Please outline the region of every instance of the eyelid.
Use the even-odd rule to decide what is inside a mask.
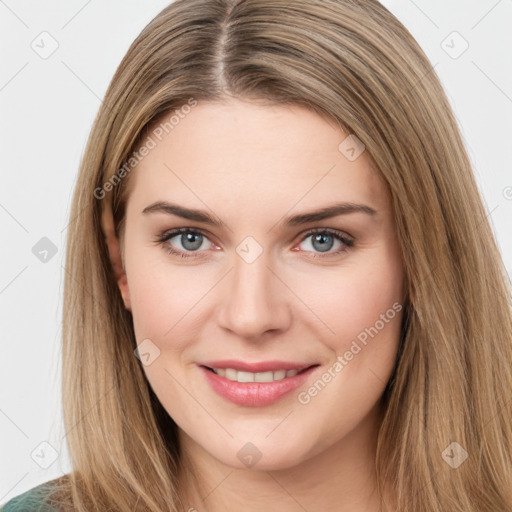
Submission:
[[[310,236],[314,234],[321,233],[326,233],[334,235],[339,238],[343,239],[348,242],[348,241],[352,242],[355,240],[352,236],[345,232],[336,229],[328,228],[311,228],[305,232],[302,236],[301,241],[303,241]]]

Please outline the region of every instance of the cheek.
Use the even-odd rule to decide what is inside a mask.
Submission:
[[[142,337],[153,337],[161,339],[167,338],[173,330],[179,327],[179,320],[186,323],[186,315],[197,294],[190,285],[180,279],[180,274],[170,275],[161,269],[155,268],[142,273],[133,272],[133,279],[129,277],[130,293],[135,333],[138,339]]]
[[[332,350],[333,358],[346,354],[346,359],[354,362],[350,364],[354,371],[364,366],[388,367],[394,363],[400,332],[403,305],[402,266],[395,253],[385,257],[375,251],[375,256],[359,262],[352,267],[348,266],[341,271],[332,274],[322,282],[322,286],[303,285],[298,294],[308,298],[307,304],[321,322],[322,342]],[[317,320],[316,325],[321,325]]]
[[[152,249],[138,253],[134,251],[126,265],[135,334],[138,342],[146,338],[154,338],[163,349],[182,350],[180,339],[186,340],[197,326],[198,318],[202,311],[203,300],[218,279],[212,272],[200,266],[179,266],[167,260],[165,251]]]

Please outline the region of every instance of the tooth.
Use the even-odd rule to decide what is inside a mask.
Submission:
[[[230,380],[236,381],[237,379],[237,371],[233,369],[228,369],[230,368],[226,369],[225,377]]]
[[[254,382],[255,378],[255,374],[250,372],[240,371],[238,371],[238,373],[237,378],[238,382]]]
[[[234,369],[226,368],[228,369],[214,369],[215,373],[229,380],[242,383],[253,382],[268,383],[297,375],[299,372],[295,369],[286,371],[286,370],[259,372],[254,373],[252,372],[238,371]]]
[[[274,376],[274,380],[280,380],[284,379],[286,375],[286,371],[284,370],[281,370],[273,372]]]
[[[272,382],[274,379],[272,370],[267,372],[263,372],[255,373],[254,381],[257,382]]]

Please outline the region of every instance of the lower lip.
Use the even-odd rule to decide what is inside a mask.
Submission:
[[[227,379],[218,375],[202,366],[200,366],[208,382],[214,391],[224,398],[238,405],[252,407],[261,407],[274,403],[303,384],[316,367],[316,366],[311,367],[300,373],[294,376],[271,382],[265,383],[241,383]]]

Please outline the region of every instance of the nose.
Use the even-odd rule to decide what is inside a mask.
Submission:
[[[254,340],[261,339],[265,333],[272,331],[276,332],[285,331],[289,328],[291,318],[290,303],[289,305],[290,294],[285,285],[277,275],[276,271],[270,268],[270,263],[264,251],[255,261],[249,263],[235,254],[234,267],[226,281],[225,295],[219,314],[219,322],[220,326],[245,339]]]

